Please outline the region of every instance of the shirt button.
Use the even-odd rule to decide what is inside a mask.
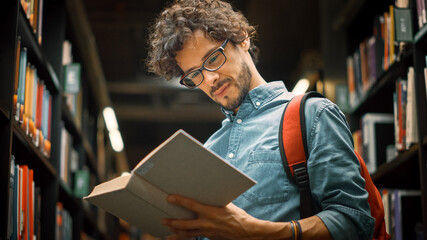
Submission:
[[[234,154],[233,153],[229,153],[228,156],[229,158],[233,158],[234,156]]]
[[[237,119],[236,123],[237,122],[239,124],[243,123],[242,122],[242,120],[241,119]]]
[[[256,102],[256,106],[260,106],[261,103],[260,102]]]

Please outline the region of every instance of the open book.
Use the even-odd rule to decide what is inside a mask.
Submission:
[[[216,206],[224,206],[253,186],[256,182],[225,161],[219,156],[206,148],[198,141],[182,130],[179,130],[140,161],[130,174],[120,176],[104,183],[97,185],[85,199],[110,213],[147,232],[157,237],[162,237],[171,234],[166,226],[161,225],[161,220],[165,218],[186,219],[191,219],[195,217],[194,213],[182,207],[168,203],[166,199],[169,194],[176,194],[191,198],[205,204]]]

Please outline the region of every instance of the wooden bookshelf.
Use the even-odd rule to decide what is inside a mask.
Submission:
[[[77,162],[77,169],[88,167],[90,176],[90,185],[98,184],[105,173],[98,171],[97,140],[97,124],[84,124],[80,127],[76,127],[75,118],[66,105],[63,97],[64,67],[62,63],[63,43],[66,39],[71,40],[73,45],[74,62],[81,62],[82,82],[91,82],[91,84],[81,84],[82,98],[82,111],[86,113],[84,120],[80,115],[81,121],[87,120],[96,123],[102,110],[108,102],[108,92],[98,88],[96,83],[99,79],[94,77],[91,66],[85,64],[91,61],[83,59],[85,48],[81,46],[81,42],[74,40],[83,35],[78,28],[72,27],[70,23],[75,22],[76,15],[68,14],[76,9],[67,9],[71,6],[68,0],[43,0],[42,29],[41,44],[37,35],[38,29],[32,26],[20,1],[16,0],[5,0],[0,11],[0,34],[5,37],[0,38],[0,44],[3,50],[0,56],[0,120],[0,158],[4,160],[0,162],[0,200],[0,239],[9,239],[9,213],[13,213],[9,206],[11,166],[11,159],[15,158],[15,164],[28,166],[34,173],[34,187],[40,190],[41,207],[40,218],[40,239],[56,239],[55,233],[57,222],[57,215],[56,211],[57,203],[61,202],[72,220],[72,239],[80,239],[82,232],[92,239],[112,239],[119,227],[100,226],[100,222],[108,222],[114,218],[110,215],[103,216],[104,220],[100,221],[97,209],[92,207],[88,208],[81,198],[76,197],[71,177],[71,183],[66,183],[61,177],[61,141],[62,123],[71,136],[72,140],[68,147],[74,149]],[[22,47],[27,49],[27,64],[37,70],[37,75],[44,83],[39,85],[49,93],[46,98],[50,105],[46,105],[46,115],[49,119],[45,133],[46,137],[50,137],[51,147],[50,155],[45,153],[35,140],[24,129],[21,123],[16,120],[13,113],[15,78],[15,62],[20,58],[17,54],[18,38]],[[36,110],[36,97],[39,90],[32,86],[30,108]],[[108,139],[104,139],[103,144],[109,144]],[[77,16],[85,14],[82,10]],[[103,99],[97,99],[102,95]]]
[[[393,92],[396,91],[396,81],[400,78],[407,79],[407,72],[409,67],[414,67],[415,77],[415,91],[414,96],[416,103],[416,120],[418,123],[418,143],[403,151],[399,151],[397,156],[390,161],[379,166],[376,171],[372,175],[372,179],[378,188],[402,189],[419,190],[421,194],[422,207],[421,208],[424,239],[427,239],[427,135],[427,112],[426,89],[424,77],[424,68],[426,68],[427,42],[427,23],[418,30],[418,22],[413,22],[414,28],[414,34],[412,42],[407,43],[405,50],[400,56],[389,68],[378,75],[375,83],[361,96],[359,101],[348,114],[351,129],[354,130],[360,129],[360,120],[364,114],[370,112],[393,113]],[[374,35],[373,30],[374,15],[382,15],[390,10],[389,6],[395,4],[394,0],[380,2],[364,1],[357,3],[352,0],[348,0],[336,16],[333,24],[336,29],[340,29],[346,31],[346,37],[347,55],[350,56],[356,52],[360,42]],[[346,7],[357,4],[357,7],[354,13],[346,15]],[[414,1],[412,13],[417,15],[415,2]]]

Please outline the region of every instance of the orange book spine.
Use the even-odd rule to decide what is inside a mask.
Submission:
[[[24,239],[28,239],[29,234],[28,223],[27,225],[28,219],[28,207],[27,209],[28,203],[28,180],[29,182],[28,175],[28,166],[24,165],[22,167],[23,178],[22,189],[22,196],[21,215],[21,222],[22,230],[21,228],[23,240]]]
[[[32,169],[30,169],[29,172],[29,233],[30,239],[33,239],[34,237],[34,173]]]

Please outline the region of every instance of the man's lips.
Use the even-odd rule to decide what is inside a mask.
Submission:
[[[214,97],[221,97],[225,92],[228,88],[229,87],[229,83],[227,83],[223,85],[218,89],[214,92]]]

